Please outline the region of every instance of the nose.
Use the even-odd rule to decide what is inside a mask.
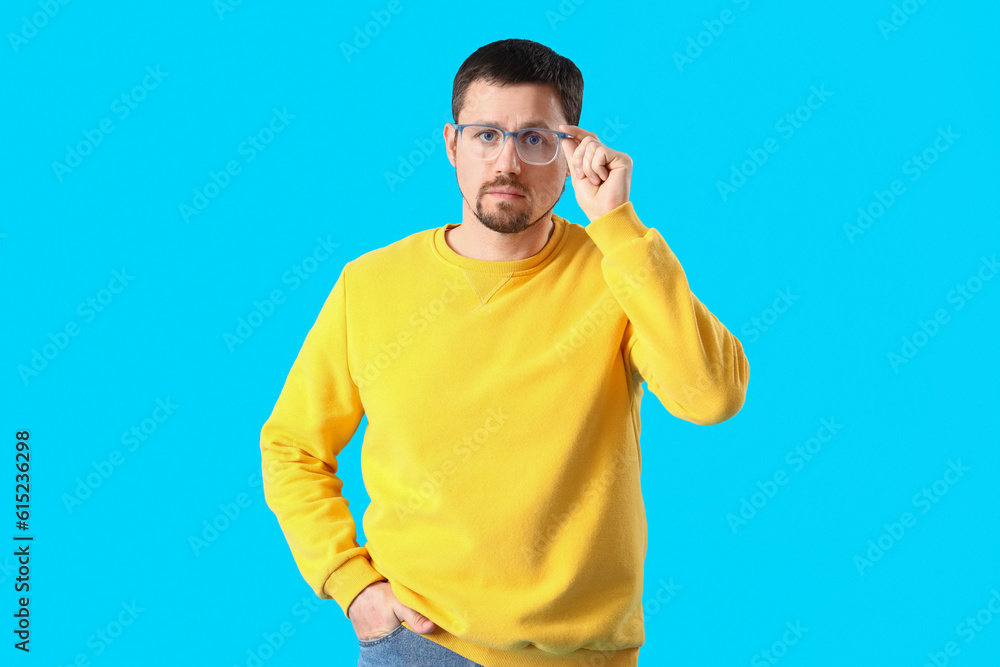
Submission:
[[[495,159],[496,163],[496,170],[500,172],[520,173],[520,162],[516,150],[516,143],[513,137],[507,137],[502,147],[500,152]]]

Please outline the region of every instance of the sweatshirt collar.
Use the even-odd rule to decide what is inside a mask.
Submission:
[[[433,252],[445,263],[465,269],[494,275],[525,274],[538,270],[546,264],[556,255],[566,235],[567,220],[553,213],[552,218],[554,228],[545,246],[536,254],[528,258],[506,261],[497,261],[474,259],[460,255],[449,246],[445,238],[445,231],[459,226],[459,224],[449,224],[435,229],[432,238]]]

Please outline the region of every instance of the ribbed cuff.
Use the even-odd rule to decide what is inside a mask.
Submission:
[[[347,612],[351,603],[364,588],[377,581],[388,581],[385,577],[374,569],[369,559],[361,554],[348,560],[330,576],[324,584],[323,591],[338,603],[342,609],[345,616],[349,618]]]
[[[609,254],[618,247],[628,241],[642,237],[650,230],[639,219],[636,215],[631,201],[627,201],[614,209],[590,222],[585,228],[588,233],[605,256]]]

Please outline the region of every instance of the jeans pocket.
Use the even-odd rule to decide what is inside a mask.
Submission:
[[[389,632],[379,637],[365,640],[358,639],[359,646],[363,648],[372,647],[388,641],[402,633],[406,628],[401,624]]]

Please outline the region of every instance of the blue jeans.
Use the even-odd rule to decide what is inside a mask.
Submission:
[[[359,640],[359,655],[358,667],[482,667],[482,666],[428,639],[404,626],[400,625],[386,635],[372,640]]]

